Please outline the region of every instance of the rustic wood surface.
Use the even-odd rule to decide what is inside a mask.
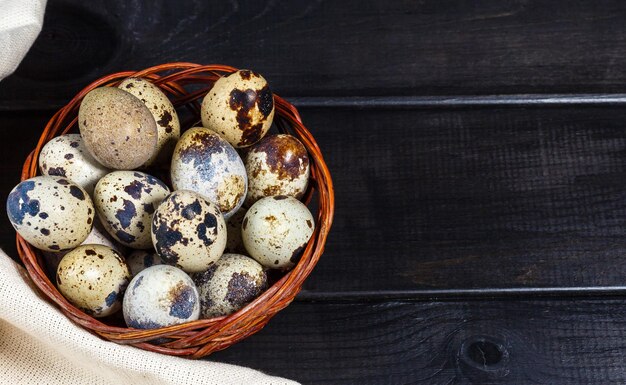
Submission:
[[[564,4],[545,1],[360,1],[226,2],[106,1],[49,0],[46,23],[39,39],[15,75],[0,83],[0,199],[18,182],[20,166],[52,113],[88,82],[104,74],[123,69],[139,69],[167,61],[219,63],[252,68],[264,74],[276,92],[295,102],[322,149],[334,177],[337,202],[336,218],[325,253],[297,300],[257,335],[208,359],[246,365],[309,383],[526,384],[625,383],[626,278],[626,54],[626,4],[618,1],[581,1]],[[15,256],[14,232],[4,214],[0,218],[0,246]]]

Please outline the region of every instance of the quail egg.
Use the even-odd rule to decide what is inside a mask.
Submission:
[[[162,261],[158,254],[153,250],[134,250],[127,256],[126,261],[127,264],[133,277],[143,270],[154,265],[162,264]]]
[[[154,156],[157,149],[158,132],[156,123],[150,111],[139,99],[127,92],[113,87],[100,87],[92,90],[85,96],[80,105],[78,115],[78,121],[80,132],[86,147],[92,156],[104,166],[113,169],[129,170],[141,166]]]
[[[101,245],[82,245],[66,254],[59,264],[57,271],[57,285],[61,293],[72,303],[86,313],[96,317],[103,317],[114,313],[121,308],[123,294],[130,280],[129,270],[120,254],[108,247]]]
[[[243,220],[242,227],[242,237],[245,248],[252,257],[264,266],[269,268],[286,269],[292,268],[296,264],[314,231],[314,218],[308,209],[303,203],[292,197],[282,196],[264,197],[250,207]]]
[[[91,195],[98,180],[109,172],[109,170],[96,161],[87,150],[80,135],[78,134],[66,134],[51,139],[42,149],[39,156],[39,167],[42,175],[58,176],[65,177],[82,187]]]
[[[267,288],[267,276],[260,264],[247,256],[236,254],[224,254],[221,258],[211,265],[206,271],[193,274],[192,277],[199,291],[202,318],[210,318],[230,314],[240,309],[252,301]]]
[[[151,329],[163,327],[199,319],[200,306],[197,288],[191,278],[183,271],[175,267],[167,265],[156,265],[139,272],[131,281],[123,300],[123,313],[126,324],[130,327],[142,329]]]
[[[172,193],[160,204],[153,216],[152,228],[152,240],[157,252],[165,264],[174,265],[187,272],[197,272],[205,270],[208,266],[222,255],[226,244],[227,236],[225,221],[217,206],[193,191],[181,190]]]
[[[169,193],[169,189],[163,182],[148,174],[136,171],[115,171],[108,174],[97,183],[94,192],[94,200],[98,215],[105,229],[118,241],[126,246],[138,249],[152,248],[150,230],[152,215],[159,204]]]
[[[158,132],[157,147],[153,155],[143,166],[148,166],[154,163],[160,163],[169,162],[173,150],[176,143],[180,136],[180,125],[178,115],[173,105],[161,89],[146,79],[140,78],[127,78],[119,84],[119,88],[133,95],[142,101],[150,111],[153,116],[156,123]]]
[[[81,245],[96,244],[106,246],[116,251],[121,255],[125,255],[126,249],[112,238],[103,228],[101,223],[96,219],[94,219],[92,229],[87,238],[83,241]],[[65,251],[53,252],[45,251],[43,252],[44,258],[44,262],[49,276],[54,281],[58,265],[62,259],[70,250]]]
[[[249,207],[260,198],[279,195],[285,195],[300,198],[306,190],[308,183],[310,171],[308,154],[303,144],[296,138],[290,135],[280,134],[268,136],[249,148],[245,158],[245,165],[248,177],[248,190],[245,205]]]
[[[249,146],[260,140],[268,131],[272,123],[275,111],[272,93],[266,80],[256,72],[248,70],[239,70],[217,80],[210,91],[206,95],[202,102],[201,117],[203,126],[217,132],[236,148]]]
[[[213,131],[200,127],[196,127],[185,132],[177,144],[171,161],[171,176],[172,184],[175,190],[192,190],[202,195],[207,199],[216,204],[226,219],[240,208],[245,198],[247,189],[247,177],[245,167],[236,150],[226,141]]]
[[[35,247],[47,251],[59,251],[69,249],[80,245],[87,237],[92,229],[95,212],[92,201],[86,191],[76,184],[65,178],[56,176],[37,176],[19,183],[9,194],[7,200],[7,212],[11,223],[17,232],[29,243]]]

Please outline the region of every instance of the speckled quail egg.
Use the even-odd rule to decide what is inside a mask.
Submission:
[[[123,294],[130,280],[129,270],[120,254],[108,247],[101,245],[82,245],[66,254],[59,264],[57,271],[57,286],[65,298],[86,313],[96,317],[103,317],[114,313],[121,308]]]
[[[272,93],[266,80],[258,73],[248,70],[239,70],[217,80],[202,102],[201,117],[203,126],[211,129],[218,133],[235,147],[247,147],[259,141],[268,131],[272,123],[275,111]]]
[[[217,206],[193,191],[181,190],[172,193],[160,204],[153,216],[152,229],[152,240],[157,252],[165,264],[174,265],[187,272],[197,272],[205,270],[208,266],[222,255],[226,244],[227,236],[225,221]]]
[[[197,192],[217,205],[226,219],[242,206],[247,190],[247,174],[242,160],[235,149],[226,141],[213,131],[200,127],[196,127],[185,132],[177,144],[171,161],[171,176],[172,184],[175,190],[189,190]]]
[[[143,164],[146,166],[156,163],[160,163],[169,162],[173,150],[176,143],[180,136],[180,125],[178,115],[173,105],[161,89],[146,79],[140,78],[127,78],[117,87],[133,95],[142,101],[150,111],[156,121],[158,133],[157,148],[155,154]]]
[[[246,209],[242,207],[232,216],[226,221],[227,235],[227,240],[226,247],[224,253],[232,253],[245,254],[247,253],[244,247],[243,242],[241,235],[241,226],[245,215],[247,211]]]
[[[65,177],[82,187],[91,195],[98,180],[110,171],[103,166],[91,156],[87,150],[80,135],[78,134],[66,134],[51,139],[42,149],[39,156],[39,167],[42,175],[59,176]]]
[[[139,272],[131,281],[123,300],[123,313],[126,324],[130,327],[142,329],[152,329],[198,320],[200,312],[200,306],[197,288],[191,278],[183,271],[175,267],[167,265],[156,265]]]
[[[206,271],[193,274],[192,277],[198,289],[201,307],[201,318],[210,318],[230,314],[240,309],[252,301],[267,288],[267,277],[261,265],[254,260],[246,256],[238,254],[224,254],[219,260],[212,264]]]
[[[138,249],[152,248],[150,230],[152,215],[159,204],[169,193],[169,189],[163,182],[148,174],[136,171],[115,171],[108,174],[97,183],[94,192],[94,200],[98,215],[105,229],[118,241],[124,245]]]
[[[157,148],[158,131],[156,123],[150,111],[139,99],[127,92],[113,87],[101,87],[90,91],[81,102],[78,115],[78,122],[81,135],[90,154],[105,167],[116,169],[128,170],[136,168],[144,164],[155,155]]]
[[[35,247],[47,251],[57,251],[69,249],[80,245],[88,236],[92,228],[95,212],[92,201],[86,191],[76,184],[65,178],[54,176],[37,176],[19,183],[9,194],[7,200],[7,212],[11,223],[17,232],[29,243]]]
[[[251,206],[244,218],[242,225],[242,236],[244,245],[250,256],[266,267],[270,268],[287,269],[292,268],[298,260],[314,231],[314,218],[308,209],[303,203],[292,197],[282,196],[275,196],[261,199]]]
[[[151,266],[163,264],[163,263],[159,255],[153,250],[133,250],[126,258],[126,262],[128,266],[133,277],[143,270]]]
[[[249,207],[260,198],[279,195],[292,196],[296,198],[301,198],[307,188],[310,171],[308,154],[303,144],[296,138],[290,135],[281,134],[268,136],[249,148],[244,161],[248,177],[248,190],[245,205]]]
[[[93,227],[87,238],[83,241],[81,245],[96,244],[106,246],[114,250],[123,256],[126,252],[126,248],[121,245],[112,238],[104,229],[101,223],[95,218],[93,222]],[[58,265],[63,257],[71,250],[65,251],[53,252],[43,251],[45,265],[49,276],[53,281],[55,277]]]

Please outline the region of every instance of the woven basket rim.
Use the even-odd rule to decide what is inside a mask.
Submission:
[[[320,149],[312,135],[304,125],[297,109],[283,98],[274,93],[274,102],[276,111],[274,121],[280,132],[289,133],[297,137],[305,146],[309,154],[311,173],[309,187],[303,199],[307,203],[317,191],[318,209],[315,230],[296,266],[249,304],[231,315],[189,322],[157,329],[135,329],[108,325],[76,308],[63,297],[48,278],[41,265],[43,256],[40,251],[31,246],[17,233],[16,238],[18,253],[31,279],[46,298],[54,304],[69,318],[84,328],[107,340],[122,344],[128,344],[147,350],[172,355],[200,358],[227,347],[261,330],[273,316],[292,302],[321,256],[334,217],[334,192],[331,176]],[[78,108],[84,96],[92,89],[103,86],[115,86],[125,79],[131,77],[140,77],[151,81],[167,94],[177,108],[188,108],[194,116],[199,115],[199,101],[210,89],[214,81],[223,75],[238,71],[234,67],[218,64],[203,65],[183,62],[161,64],[139,71],[126,71],[114,73],[97,79],[81,90],[64,106],[55,113],[45,127],[36,146],[27,157],[22,168],[21,181],[38,175],[38,156],[43,146],[55,136],[65,134],[76,127]],[[206,86],[192,92],[185,90],[187,85]],[[161,342],[147,342],[159,338]],[[189,128],[189,123],[180,127]]]

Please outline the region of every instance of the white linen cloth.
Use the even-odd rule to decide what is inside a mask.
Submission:
[[[42,298],[26,274],[25,270],[0,250],[0,384],[15,385],[27,384],[100,385],[111,385],[212,384],[298,384],[290,380],[266,375],[258,371],[234,365],[168,356],[106,341],[90,333],[73,323],[55,307]]]
[[[17,67],[24,57],[40,32],[42,27],[46,0],[0,0],[0,80],[14,72]]]

